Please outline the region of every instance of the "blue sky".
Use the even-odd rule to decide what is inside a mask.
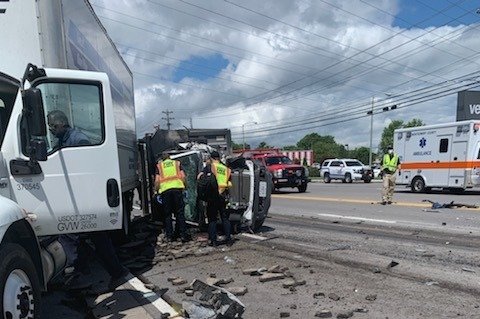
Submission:
[[[200,80],[205,80],[217,76],[229,63],[229,61],[219,54],[216,54],[205,57],[201,57],[195,56],[181,62],[176,69],[172,77],[174,82],[180,82],[183,78],[188,77]]]
[[[444,25],[455,26],[463,24],[467,25],[480,22],[480,15],[476,14],[476,10],[480,7],[480,2],[472,0],[403,0],[399,2],[399,12],[394,21],[393,25],[396,26],[409,29],[413,27],[418,28],[436,27]],[[435,13],[442,12],[439,14]]]

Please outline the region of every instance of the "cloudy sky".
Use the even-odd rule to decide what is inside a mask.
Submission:
[[[373,100],[373,124],[374,148],[378,145],[383,128],[392,120],[419,118],[428,124],[455,121],[457,91],[477,88],[480,77],[480,26],[479,1],[469,0],[222,0],[90,0],[94,9],[133,72],[137,113],[137,132],[139,136],[153,131],[156,124],[166,129],[165,111],[171,111],[172,127],[217,128],[230,128],[235,142],[242,142],[242,125],[247,142],[255,145],[262,141],[275,146],[294,144],[304,135],[314,132],[333,135],[338,142],[352,146],[369,146],[371,112]]]

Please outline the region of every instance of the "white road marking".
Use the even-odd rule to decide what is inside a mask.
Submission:
[[[246,233],[242,233],[242,237],[243,236],[254,239],[259,240],[265,240],[269,238],[257,235]]]
[[[395,224],[398,222],[396,221],[386,220],[378,219],[374,219],[361,217],[351,216],[340,215],[332,214],[325,214],[319,213],[316,215],[324,217],[340,218],[343,219],[358,220],[375,222],[391,224]]]
[[[159,310],[162,314],[166,313],[170,313],[171,317],[174,317],[179,315],[169,304],[160,297],[152,290],[145,287],[145,284],[136,277],[132,275],[129,275],[128,283],[132,286],[138,291],[142,293],[144,298],[151,302],[152,305]]]

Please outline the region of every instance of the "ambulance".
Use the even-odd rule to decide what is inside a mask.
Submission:
[[[400,173],[397,177],[397,184],[409,186],[414,193],[427,192],[433,188],[440,188],[447,189],[453,192],[462,192],[466,189],[480,186],[480,121],[469,120],[465,121],[418,127],[397,129],[394,133],[394,150],[401,162],[401,168]]]

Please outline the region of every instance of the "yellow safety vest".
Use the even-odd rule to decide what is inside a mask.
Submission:
[[[215,176],[217,181],[219,193],[222,194],[230,185],[229,181],[230,179],[231,174],[231,170],[224,165],[218,162],[213,162],[211,166],[212,170],[212,172]]]
[[[391,159],[389,154],[385,154],[383,158],[383,163],[382,167],[392,173],[393,173],[396,171],[398,164],[398,156],[394,154],[392,158],[391,156]]]
[[[186,189],[183,181],[184,175],[180,168],[180,162],[169,159],[166,160],[162,161],[157,165],[159,173],[160,179],[160,183],[159,192],[160,194],[168,190],[173,189]]]

